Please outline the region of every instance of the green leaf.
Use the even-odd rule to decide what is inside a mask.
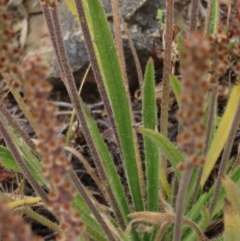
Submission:
[[[188,189],[186,196],[185,206],[185,210],[189,210],[189,208],[191,204],[190,202],[192,201],[192,196],[195,190],[196,182],[198,177],[199,169],[198,167],[195,167],[192,173],[192,174],[191,178],[189,182]],[[199,190],[200,192],[200,189]]]
[[[0,146],[0,162],[2,165],[3,166],[8,169],[19,173],[23,173],[22,172],[20,168],[17,163],[13,157],[11,153],[6,147]],[[38,166],[40,167],[36,169],[31,163],[24,155],[23,157],[31,173],[35,179],[41,183],[46,185],[47,183],[46,181],[40,173],[41,173],[41,165]],[[35,158],[33,154],[32,157],[36,159],[36,156]],[[27,148],[26,146],[22,148]],[[37,161],[38,163],[40,162],[38,161]]]
[[[73,203],[74,207],[76,208],[81,215],[81,216],[86,227],[87,234],[94,240],[103,241],[108,241],[108,240],[105,235],[105,233],[100,225],[95,219],[92,215],[90,210],[89,208],[82,198],[78,195],[74,198]]]
[[[212,0],[211,3],[211,8],[210,19],[208,29],[208,34],[215,34],[217,33],[219,18],[219,0]]]
[[[180,177],[180,173],[177,166],[179,166],[177,165],[185,160],[185,159],[184,155],[164,136],[161,134],[155,131],[148,129],[144,128],[140,128],[139,131],[141,133],[145,136],[149,137],[152,141],[156,143],[158,147],[164,154],[167,158],[173,167],[178,177],[179,179]]]
[[[179,107],[181,107],[180,103],[179,102],[179,96],[182,91],[182,87],[180,82],[174,75],[170,75],[170,79],[174,94],[175,94],[178,104]]]
[[[201,179],[201,185],[202,187],[205,183],[217,160],[221,151],[222,151],[224,145],[227,139],[232,123],[234,116],[234,114],[238,104],[240,95],[240,84],[234,86],[225,111],[218,128],[210,147],[206,157],[206,160],[203,169],[203,173]]]
[[[104,12],[99,0],[90,0],[88,1],[84,0],[86,16],[90,30],[95,52],[107,95],[113,112],[113,116],[115,121],[124,161],[124,165],[129,186],[136,211],[140,211],[144,208],[141,189],[139,167],[141,166],[138,151],[136,139],[132,127],[132,117],[130,101],[128,99],[125,83],[123,79],[115,44]]]
[[[177,46],[179,54],[180,66],[183,60],[183,52],[184,50],[183,51],[184,46],[183,48],[184,44],[184,40],[183,36],[179,34],[177,37]]]
[[[0,161],[2,166],[8,169],[16,172],[21,173],[21,170],[13,157],[11,153],[6,147],[2,146],[0,146]]]
[[[124,191],[114,164],[114,162],[100,134],[97,126],[95,122],[91,116],[83,102],[81,100],[81,104],[90,133],[93,138],[93,141],[99,155],[104,165],[108,180],[108,184],[107,182],[106,185],[110,185],[110,187],[116,200],[119,207],[119,209],[125,222],[125,224],[128,224],[129,220],[128,215],[130,213],[130,209],[125,195]]]
[[[146,168],[147,185],[148,205],[148,211],[158,211],[159,203],[159,151],[157,147],[149,137],[144,137],[143,139],[144,143],[144,148]],[[157,115],[156,111],[157,107],[156,105],[155,86],[154,71],[154,67],[153,60],[150,58],[147,64],[145,72],[143,90],[142,114],[143,118],[143,128],[149,128],[154,130],[157,123]]]
[[[15,132],[9,126],[8,128],[9,134],[10,134],[15,144],[18,148],[26,163],[35,179],[45,185],[47,185],[47,183],[45,179],[41,174],[42,168],[41,164],[39,160],[31,151],[29,147],[25,145]]]

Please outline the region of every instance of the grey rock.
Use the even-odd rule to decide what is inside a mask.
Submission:
[[[123,16],[125,20],[129,20],[139,8],[143,6],[143,4],[147,2],[147,0],[120,0],[119,3],[120,10],[123,15]],[[111,0],[101,0],[102,3],[105,10],[107,17],[112,16]]]
[[[157,38],[160,39],[159,25],[156,19],[157,9],[165,6],[160,2],[166,2],[162,0],[119,0],[120,8],[125,20],[128,24],[134,44],[138,54],[143,71],[145,68],[146,63],[151,54],[151,50],[153,38]],[[88,57],[81,29],[78,23],[71,14],[63,1],[59,9],[59,14],[64,37],[64,41],[69,59],[73,72],[74,72],[76,81],[80,81],[89,63]],[[38,50],[51,68],[49,74],[49,79],[51,79],[53,83],[57,83],[54,80],[58,79],[59,69],[53,54],[53,50],[51,46],[44,44]],[[135,65],[126,36],[123,31],[123,38],[125,57],[130,86],[131,87],[137,85],[137,77]],[[111,4],[110,0],[101,0],[106,11],[111,29],[113,29],[111,10]],[[35,52],[36,47],[29,47]]]

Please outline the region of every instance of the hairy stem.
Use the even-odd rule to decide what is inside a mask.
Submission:
[[[173,240],[176,241],[180,241],[181,237],[182,229],[181,231],[182,225],[182,220],[184,213],[184,205],[187,191],[190,179],[192,174],[193,168],[194,167],[191,161],[187,161],[186,164],[186,168],[184,172],[180,182],[179,187],[176,204],[176,212],[175,221],[174,232],[174,236]]]
[[[4,105],[0,99],[0,112],[2,115],[7,121],[14,130],[23,140],[31,149],[33,152],[35,149],[35,145],[34,143],[28,135],[21,127],[15,119],[13,118]]]
[[[116,215],[120,220],[121,216],[118,215],[119,212],[118,207],[114,198],[113,199],[113,194],[108,184],[106,173],[95,146],[93,141],[85,119],[83,111],[81,106],[77,89],[73,76],[66,51],[64,46],[61,28],[60,25],[56,8],[50,9],[52,25],[54,26],[54,33],[51,33],[57,41],[56,42],[57,46],[56,47],[59,54],[61,63],[58,64],[62,66],[64,73],[63,80],[68,92],[69,96],[74,107],[76,111],[77,118],[82,125],[84,135],[90,149],[98,171],[99,175],[106,190],[108,195],[107,202],[109,198]],[[110,232],[109,230],[105,230],[106,234]],[[79,179],[78,180],[79,185],[82,185]],[[103,225],[104,229],[106,226]]]
[[[173,192],[172,196],[173,195],[171,202],[171,205],[173,209],[176,205],[176,201],[179,185],[179,181],[176,175],[176,173],[172,182],[173,182],[172,184]]]
[[[172,66],[171,53],[172,55],[172,43],[173,33],[174,11],[174,0],[166,0],[166,30],[164,38],[165,42],[164,60],[163,77],[163,88],[161,105],[161,109],[160,126],[161,132],[166,138],[168,135],[168,119],[169,97],[169,93],[170,77]],[[166,176],[167,170],[167,162],[166,157],[162,155],[161,160],[161,167],[163,170],[163,174],[164,172]]]
[[[99,91],[107,113],[115,136],[116,141],[120,151],[120,155],[123,156],[121,150],[121,146],[116,124],[114,118],[113,112],[108,98],[107,93],[104,87],[104,83],[101,74],[97,61],[89,29],[87,24],[87,20],[85,14],[82,2],[83,1],[75,0],[75,3],[79,19],[83,33],[90,61],[94,75],[98,88]],[[109,187],[110,186],[107,186],[108,194],[113,208],[120,225],[123,227],[124,226],[124,222],[121,215],[117,204],[113,194]],[[107,176],[106,179],[107,181]]]
[[[118,0],[111,0],[113,13],[114,26],[115,38],[117,53],[118,53],[121,70],[125,83],[125,88],[127,93],[129,104],[130,102],[130,95],[128,85],[128,79],[126,69],[125,59],[124,54],[123,43],[121,33],[121,26],[120,28],[121,20],[121,14],[119,8],[119,4]],[[136,133],[134,129],[135,148],[137,156],[137,166],[139,175],[142,197],[146,198],[146,188],[140,157],[139,150]],[[133,117],[132,110],[131,112],[131,116],[133,125],[135,121]]]
[[[71,133],[72,133],[72,128],[75,118],[75,114],[76,116],[75,110],[73,110],[72,113],[69,123],[69,125],[66,137],[66,145],[69,145]],[[84,84],[86,80],[88,74],[91,68],[91,64],[90,63],[87,69],[81,82],[81,84],[78,91],[79,97],[81,94],[81,92]]]
[[[14,98],[18,104],[18,105],[22,111],[29,122],[32,128],[35,130],[37,127],[33,119],[31,114],[28,109],[28,108],[25,103],[23,99],[19,93],[18,91],[13,88],[11,88],[11,76],[9,74],[5,73],[1,73],[4,78],[5,81],[9,87],[11,92],[14,97]]]
[[[53,24],[51,20],[51,14],[48,6],[46,5],[41,5],[41,7],[45,21],[47,24],[48,31],[52,44],[57,60],[62,74],[64,74],[64,70],[63,68],[61,59],[58,47],[57,46],[57,40],[54,34],[54,28]]]
[[[82,3],[81,1],[76,0],[75,2],[80,24],[82,29],[89,58],[92,68],[97,85],[103,102],[107,113],[109,118],[109,120],[113,129],[114,133],[120,152],[121,156],[122,156],[121,150],[120,146],[121,148],[119,137],[117,131],[116,123],[115,123],[113,114],[106,91],[104,87],[103,81],[100,70],[98,65],[96,56],[94,50],[93,44],[91,38],[90,32],[89,31],[85,14]]]
[[[89,197],[82,184],[79,180],[74,170],[71,170],[70,173],[69,177],[73,184],[80,194],[81,196],[85,201],[87,203],[93,214],[97,220],[102,226],[109,240],[114,241],[116,240],[111,231],[104,220],[99,212],[96,208],[96,207],[93,203]]]
[[[191,3],[191,13],[190,17],[189,30],[189,35],[193,32],[197,30],[197,24],[198,16],[198,12],[199,0],[192,0]]]
[[[14,143],[11,138],[11,137],[8,132],[6,127],[5,126],[3,121],[1,117],[0,120],[0,132],[3,137],[15,160],[22,171],[25,177],[36,192],[43,201],[43,202],[47,203],[48,199],[47,195],[40,185],[39,184],[34,178],[32,175],[23,159]]]
[[[238,153],[236,158],[231,168],[230,172],[234,172],[232,171],[236,170],[236,167],[237,169],[240,165],[240,151],[238,146]]]
[[[82,124],[83,128],[83,132],[94,159],[97,165],[96,165],[100,176],[103,182],[104,181],[106,180],[106,175],[102,164],[99,158],[89,131],[84,116],[80,103],[78,93],[74,79],[66,52],[64,45],[63,40],[61,29],[58,17],[58,14],[56,9],[52,9],[50,10],[51,14],[51,19],[53,23],[54,27],[54,31],[55,37],[57,40],[57,47],[62,64],[62,65],[64,72],[65,84],[67,88],[68,93],[72,103],[75,108],[76,112],[76,114],[80,123]]]
[[[212,4],[212,0],[208,1],[208,3],[207,14],[205,22],[204,34],[207,35],[209,31],[210,22],[211,16]]]
[[[124,24],[125,33],[126,33],[129,43],[130,48],[132,53],[136,68],[138,77],[138,79],[140,90],[142,90],[143,82],[143,77],[144,79],[143,75],[140,62],[138,56],[136,49],[134,45],[134,43],[131,37],[131,35],[126,22],[124,20],[122,15],[120,15],[122,23]]]
[[[121,30],[120,23],[121,23],[120,19],[119,4],[118,0],[111,0],[113,15],[114,30],[116,47],[118,55],[121,68],[122,75],[125,82],[125,86],[127,90],[128,88],[128,79],[126,71],[126,67],[124,54],[122,37],[121,34]]]
[[[219,194],[221,189],[221,179],[225,172],[225,168],[229,158],[232,148],[233,143],[235,138],[236,132],[238,128],[240,121],[240,102],[239,102],[236,110],[234,118],[232,124],[231,129],[229,133],[227,141],[224,148],[218,173],[218,177],[216,183],[216,184],[212,198],[209,208],[209,212],[211,216],[212,215],[214,211],[215,207],[217,203]]]

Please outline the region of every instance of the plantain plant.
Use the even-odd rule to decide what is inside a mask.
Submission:
[[[128,30],[120,11],[118,0],[111,0],[114,26],[114,34],[111,33],[104,10],[99,0],[66,0],[68,6],[81,25],[92,69],[111,127],[124,168],[124,174],[128,183],[122,182],[114,163],[113,157],[85,103],[79,96],[63,42],[63,38],[58,16],[58,0],[41,0],[40,2],[59,67],[59,75],[65,86],[96,167],[96,173],[82,155],[67,145],[66,137],[57,135],[62,125],[56,118],[56,107],[48,99],[53,87],[45,80],[47,69],[38,55],[21,60],[21,52],[16,46],[4,0],[0,0],[0,30],[3,36],[0,40],[1,57],[0,70],[13,95],[36,134],[37,138],[34,142],[22,129],[9,113],[1,100],[0,105],[0,132],[7,147],[0,145],[0,162],[6,168],[23,175],[34,189],[37,197],[29,197],[23,200],[13,200],[1,192],[0,233],[2,240],[38,240],[20,217],[13,216],[11,209],[21,208],[22,212],[55,231],[57,240],[139,241],[170,240],[178,241],[207,240],[206,231],[224,215],[225,232],[219,232],[217,240],[239,240],[239,194],[240,178],[239,155],[234,162],[230,155],[240,119],[240,84],[230,78],[238,80],[240,72],[239,51],[240,47],[239,40],[240,34],[238,29],[240,13],[239,2],[233,2],[236,11],[228,16],[226,23],[219,17],[219,4],[217,0],[209,1],[204,30],[197,29],[199,1],[191,0],[191,12],[188,36],[183,36],[174,25],[174,0],[166,0],[166,24],[163,34],[164,51],[163,92],[161,103],[161,114],[158,120],[155,84],[154,61],[149,57],[143,77],[133,44],[129,38],[138,72],[142,106],[142,124],[135,123],[129,90],[120,27],[122,23],[128,36]],[[96,184],[106,204],[106,208],[97,201],[81,182],[66,155],[68,151],[78,156]],[[168,137],[169,93],[172,89],[179,109],[176,115],[178,120],[178,130],[177,143],[172,143]],[[229,94],[224,114],[218,117],[217,106],[219,81],[224,78],[229,78]],[[41,202],[57,217],[58,224],[43,218],[26,206]],[[217,179],[206,187],[206,183],[220,156],[223,149]],[[180,64],[181,77],[174,76],[174,65],[177,60]],[[143,135],[143,145],[139,144],[139,134]],[[24,97],[19,96],[18,88],[23,89]],[[5,222],[6,217],[12,227]],[[22,230],[21,235],[14,234]],[[144,155],[140,156],[141,147]]]

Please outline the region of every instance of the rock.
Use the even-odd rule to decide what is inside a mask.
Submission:
[[[147,0],[120,0],[119,3],[120,11],[122,14],[125,20],[129,20],[139,8],[143,6],[143,4],[147,2]],[[111,0],[101,0],[102,3],[106,13],[107,17],[113,16],[112,15]]]
[[[141,64],[143,72],[144,71],[146,63],[151,54],[151,50],[153,39],[160,36],[158,23],[156,19],[157,9],[164,7],[163,0],[120,0],[120,9],[123,14],[125,20],[128,24],[135,47],[137,51]],[[59,15],[61,23],[64,40],[69,60],[77,82],[81,80],[89,63],[88,57],[81,29],[78,23],[71,14],[66,6],[64,0],[59,7]],[[58,83],[59,85],[59,81],[55,81],[58,77],[59,70],[53,52],[52,48],[46,33],[46,27],[42,15],[30,14],[30,32],[26,44],[26,53],[38,52],[45,60],[48,66],[50,66],[49,79],[52,79],[53,84]],[[137,77],[135,65],[126,36],[123,31],[123,37],[125,57],[130,86],[132,87],[137,85]],[[106,11],[111,29],[113,29],[111,10],[111,4],[110,0],[101,0]],[[88,79],[92,79],[91,74]]]

